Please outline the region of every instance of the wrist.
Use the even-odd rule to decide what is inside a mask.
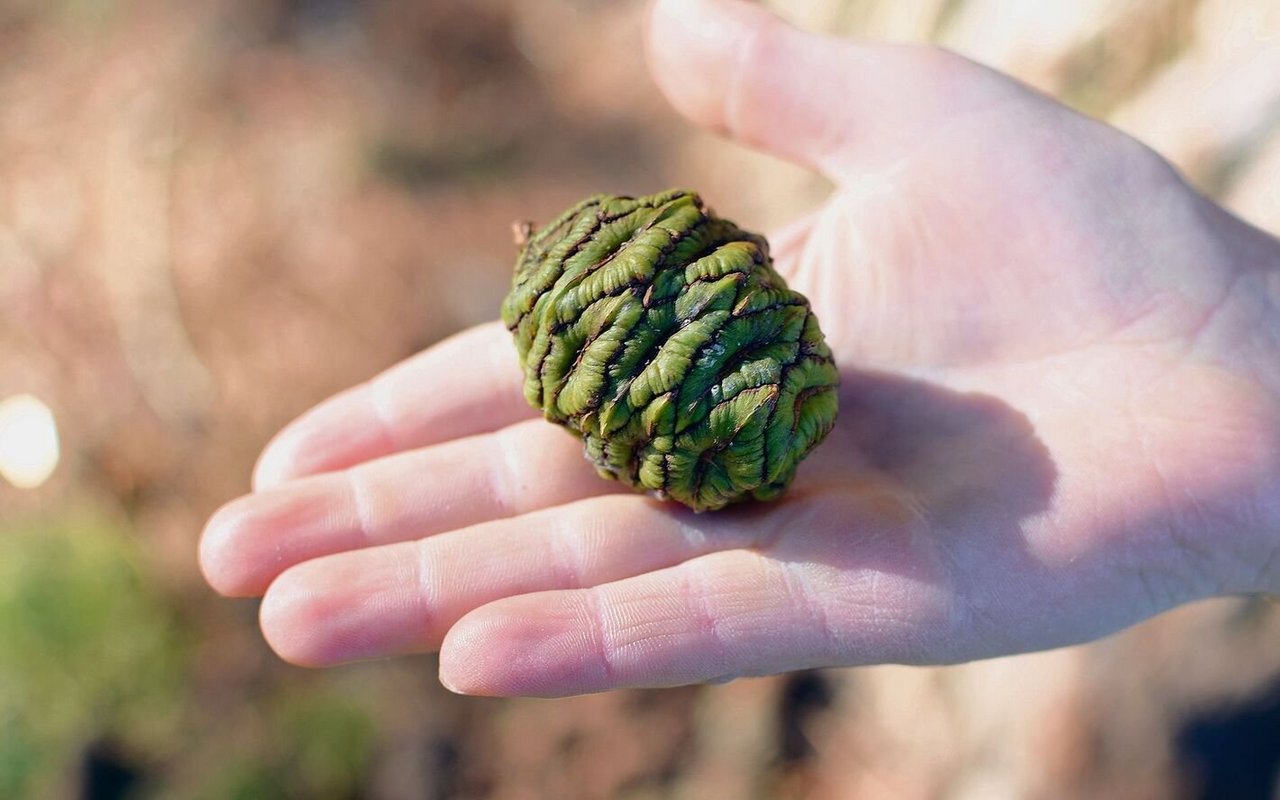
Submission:
[[[1260,308],[1258,319],[1246,342],[1251,368],[1251,381],[1258,389],[1262,409],[1257,432],[1261,455],[1257,477],[1251,496],[1252,512],[1249,516],[1257,524],[1251,538],[1256,542],[1256,577],[1246,591],[1280,594],[1280,241],[1263,233],[1263,240],[1253,252],[1254,266],[1246,282],[1254,287],[1248,292],[1256,297]]]
[[[1272,411],[1270,428],[1263,434],[1271,444],[1270,468],[1264,471],[1258,496],[1263,524],[1261,533],[1259,582],[1258,591],[1280,595],[1280,262],[1271,267],[1267,278],[1268,317],[1263,335],[1264,341],[1259,349],[1258,368],[1259,381],[1270,398]]]
[[[1220,385],[1229,401],[1221,406],[1222,418],[1198,420],[1197,425],[1219,428],[1224,434],[1219,446],[1201,454],[1207,460],[1198,486],[1200,499],[1216,498],[1206,507],[1220,511],[1202,519],[1208,537],[1200,541],[1200,573],[1219,594],[1280,593],[1280,241],[1215,207],[1209,217],[1218,223],[1211,235],[1232,288],[1197,335],[1192,347],[1201,365],[1209,368],[1204,379]]]

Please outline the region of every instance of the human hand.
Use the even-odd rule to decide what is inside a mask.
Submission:
[[[935,49],[839,41],[795,31],[757,8],[725,0],[665,0],[654,7],[649,48],[655,78],[676,107],[695,122],[825,173],[838,187],[824,206],[772,238],[777,270],[810,299],[842,369],[841,417],[782,501],[698,516],[599,480],[573,439],[525,406],[510,335],[496,323],[470,330],[315,408],[269,444],[255,474],[255,493],[229,503],[211,519],[201,545],[201,564],[213,587],[230,596],[262,594],[262,631],[281,657],[306,666],[439,649],[442,681],[466,693],[562,695],[629,686],[660,686],[826,665],[951,662],[1052,647],[1096,638],[1186,601],[1280,585],[1280,434],[1280,245],[1201,198],[1147,148],[996,73]]]

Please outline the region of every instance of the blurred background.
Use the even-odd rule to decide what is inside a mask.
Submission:
[[[1192,606],[1091,646],[945,669],[884,668],[817,672],[676,690],[624,692],[555,701],[460,699],[438,687],[432,656],[316,672],[287,667],[268,652],[256,629],[256,602],[217,599],[200,580],[193,553],[200,528],[212,509],[247,489],[252,460],[277,427],[327,394],[363,379],[453,331],[495,316],[514,258],[508,223],[517,218],[546,219],[589,192],[641,193],[690,184],[746,227],[769,229],[815,204],[828,188],[817,178],[689,129],[663,103],[642,69],[640,2],[594,0],[0,0],[0,798],[1068,798],[1280,798],[1280,604],[1242,599]],[[1142,138],[1176,163],[1195,185],[1259,226],[1280,232],[1280,4],[1272,0],[794,0],[777,3],[784,16],[813,29],[905,40],[934,40],[1004,70]]]

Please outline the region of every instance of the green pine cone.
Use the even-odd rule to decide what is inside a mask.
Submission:
[[[600,474],[681,502],[696,511],[713,510],[750,496],[764,501],[779,496],[793,479],[798,464],[830,431],[837,413],[837,371],[809,303],[773,270],[766,240],[714,215],[695,192],[672,190],[642,198],[597,195],[576,205],[526,241],[518,259],[512,290],[503,303],[502,318],[514,335],[525,372],[525,398],[547,418],[577,433]]]

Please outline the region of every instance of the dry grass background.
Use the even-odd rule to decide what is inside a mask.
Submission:
[[[770,228],[815,203],[826,189],[821,180],[684,127],[643,76],[639,3],[598,0],[266,0],[0,0],[0,397],[30,391],[52,405],[61,426],[65,460],[52,481],[35,491],[0,488],[0,796],[482,798],[1198,798],[1220,769],[1259,781],[1248,798],[1274,794],[1280,718],[1263,714],[1280,676],[1280,612],[1263,601],[1221,601],[1184,609],[1092,646],[944,669],[881,668],[814,673],[657,692],[625,692],[556,701],[456,699],[437,686],[430,657],[311,673],[278,664],[257,637],[254,603],[217,600],[202,585],[193,559],[196,533],[213,507],[246,489],[252,460],[272,431],[312,403],[462,327],[492,317],[510,274],[509,220],[548,217],[583,194],[693,185],[747,226]],[[1280,232],[1280,5],[1270,0],[910,0],[776,0],[778,11],[807,27],[852,35],[939,42],[1014,75],[1149,142],[1180,167],[1196,185],[1257,225]],[[1238,707],[1263,735],[1249,751],[1226,724]]]

